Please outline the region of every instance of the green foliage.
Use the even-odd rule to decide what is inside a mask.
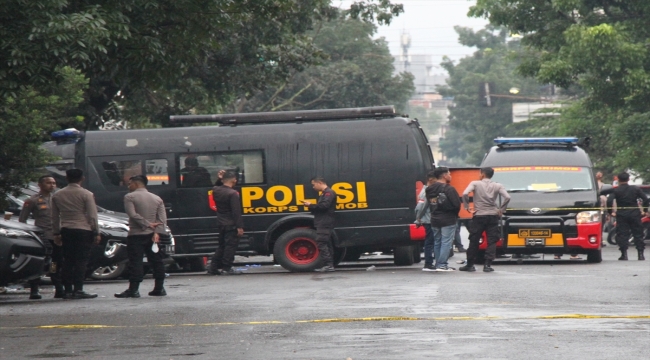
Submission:
[[[15,97],[8,97],[0,98],[0,168],[0,208],[7,194],[15,191],[37,176],[37,169],[42,167],[50,158],[39,146],[50,131],[58,129],[61,123],[78,123],[84,120],[71,115],[77,107],[83,100],[83,93],[87,86],[87,79],[78,71],[68,68],[56,70],[60,81],[38,90],[32,86],[27,86],[18,90]]]
[[[429,136],[437,133],[441,125],[444,120],[443,116],[438,113],[429,110],[420,106],[408,106],[408,114],[410,118],[417,119],[425,134]]]
[[[5,0],[0,7],[0,186],[0,197],[33,179],[35,169],[43,165],[47,159],[38,146],[50,130],[72,126],[82,129],[94,129],[109,119],[128,119],[132,125],[141,127],[166,125],[169,115],[186,113],[191,111],[217,113],[235,99],[248,97],[269,87],[282,83],[295,74],[326,60],[327,56],[307,33],[313,35],[314,25],[339,17],[339,11],[326,0]],[[347,17],[362,20],[366,27],[372,22],[387,23],[403,9],[385,0],[361,0],[354,3]],[[337,76],[361,76],[357,67],[375,65],[368,62],[350,62]],[[383,92],[387,99],[400,99],[403,90],[394,87]],[[385,73],[364,79],[366,87],[382,81]],[[387,50],[370,54],[390,55]],[[384,104],[384,97],[372,100]]]
[[[560,129],[570,129],[592,137],[592,154],[596,155],[596,163],[610,171],[619,171],[630,169],[640,174],[646,180],[650,179],[650,169],[646,154],[639,150],[650,137],[650,128],[647,124],[650,114],[650,56],[648,45],[650,38],[650,23],[647,19],[650,12],[650,2],[646,0],[629,0],[623,1],[601,0],[478,0],[476,5],[470,9],[470,16],[487,17],[492,25],[507,27],[511,32],[523,35],[522,43],[527,46],[530,53],[518,68],[522,74],[535,77],[542,82],[551,82],[566,88],[570,86],[579,86],[584,95],[583,99],[561,117]]]
[[[441,140],[440,146],[449,163],[455,165],[479,165],[486,151],[492,146],[494,137],[511,135],[516,130],[508,131],[506,127],[512,123],[512,103],[516,101],[531,101],[531,97],[537,99],[542,91],[539,83],[516,74],[515,70],[517,63],[513,57],[521,51],[518,41],[507,41],[507,33],[504,29],[491,27],[475,32],[468,28],[456,27],[460,43],[466,46],[473,46],[479,48],[472,56],[464,57],[457,65],[447,59],[442,65],[449,73],[448,85],[438,88],[442,95],[454,97],[455,106],[450,109],[450,128],[445,139]],[[485,99],[479,97],[486,82],[490,84],[491,106],[487,106]],[[514,87],[519,89],[519,99],[510,95],[508,90]]]
[[[321,63],[295,73],[279,87],[270,87],[247,99],[240,99],[229,111],[242,112],[357,107],[395,104],[401,112],[414,89],[412,75],[408,73],[393,75],[393,60],[386,43],[383,39],[376,40],[371,39],[376,29],[373,24],[343,16],[320,24],[315,31],[308,33],[313,39],[314,45],[323,51],[324,59]]]
[[[184,113],[196,108],[214,108],[263,89],[270,84],[280,83],[292,74],[322,60],[323,54],[304,33],[313,28],[314,22],[332,18],[337,12],[328,0],[111,0],[7,0],[0,8],[0,85],[0,96],[16,96],[21,86],[46,84],[57,77],[55,69],[65,65],[81,70],[90,81],[83,109],[87,128],[94,128],[106,120],[123,114],[120,109],[124,109],[140,123],[151,117],[155,120],[165,119],[170,113]],[[358,18],[385,23],[402,11],[401,7],[384,0],[355,1],[351,14]]]

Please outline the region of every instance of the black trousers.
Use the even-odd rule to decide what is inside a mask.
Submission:
[[[161,248],[156,254],[151,249],[153,243],[152,239],[154,234],[148,234],[144,235],[133,235],[127,236],[127,250],[129,261],[128,270],[129,268],[129,282],[142,282],[144,274],[143,267],[143,256],[146,255],[148,262],[152,268],[154,280],[164,281],[165,275],[163,260],[163,252]]]
[[[44,243],[48,249],[49,256],[50,260],[50,265],[47,272],[53,284],[58,291],[62,288],[61,269],[63,261],[63,250],[61,246],[55,245],[53,240],[43,239]],[[40,283],[40,279],[30,280],[30,282],[32,289],[38,288],[38,286]]]
[[[63,250],[62,246],[58,246],[54,244],[53,240],[45,240],[46,246],[49,242],[49,244],[52,248],[51,255],[51,264],[48,272],[53,285],[57,288],[62,287],[62,279],[61,277],[63,261]]]
[[[94,243],[94,236],[92,232],[88,230],[61,228],[62,246],[62,251],[64,259],[62,269],[62,281],[66,292],[77,291],[82,291],[85,277],[87,264],[89,260],[90,251]]]
[[[640,212],[634,215],[622,215],[619,213],[616,218],[616,240],[620,250],[628,250],[628,243],[631,233],[634,237],[635,247],[639,250],[643,250],[645,247],[643,229]]]
[[[234,226],[219,226],[219,243],[211,262],[211,266],[212,270],[219,270],[217,269],[229,270],[233,264],[235,255],[238,247],[239,239],[237,235],[237,228]]]
[[[499,223],[499,217],[496,215],[475,215],[470,222],[468,227],[470,244],[467,250],[467,259],[468,265],[472,265],[475,263],[479,248],[479,243],[483,232],[486,232],[488,245],[486,250],[485,259],[490,261],[495,259],[496,255],[496,245],[500,238]]]
[[[331,239],[333,228],[317,228],[317,234],[316,241],[320,256],[325,266],[332,266],[333,268],[334,263],[333,259],[334,251]]]

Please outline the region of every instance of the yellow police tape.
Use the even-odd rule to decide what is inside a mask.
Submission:
[[[592,211],[598,211],[603,210],[599,207],[585,208],[568,208],[564,207],[566,208],[536,208],[538,209],[546,211],[567,210],[571,210]],[[507,211],[529,211],[532,209],[530,208],[507,208]],[[639,207],[617,207],[616,210],[635,209],[639,209]]]
[[[344,318],[314,319],[309,320],[279,321],[274,320],[268,321],[232,322],[199,323],[181,324],[128,325],[107,325],[85,324],[49,325],[17,327],[0,327],[0,330],[31,329],[93,329],[116,328],[136,328],[159,327],[209,327],[235,325],[285,325],[289,324],[330,323],[369,322],[392,321],[486,321],[543,320],[578,319],[650,319],[650,315],[603,315],[581,314],[561,314],[557,315],[549,315],[529,317],[502,317],[496,316],[474,317],[406,317],[398,316],[376,317]]]

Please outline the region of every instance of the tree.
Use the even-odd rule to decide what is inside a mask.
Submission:
[[[56,78],[56,67],[67,66],[82,70],[90,82],[83,109],[87,128],[95,127],[108,118],[118,114],[121,107],[130,106],[130,111],[141,115],[153,108],[184,112],[199,105],[214,107],[283,80],[296,70],[300,70],[322,59],[321,53],[305,35],[315,21],[332,17],[336,13],[328,0],[243,0],[113,0],[11,0],[3,2],[0,12],[0,96],[15,96],[20,87],[26,85],[40,86]],[[402,11],[402,7],[383,0],[355,1],[352,13],[357,17],[372,21],[386,22]]]
[[[49,158],[45,151],[39,148],[44,134],[59,128],[61,122],[68,123],[83,122],[83,118],[71,116],[83,100],[83,94],[88,82],[86,78],[78,71],[68,68],[62,68],[57,70],[60,81],[45,88],[38,90],[31,86],[22,87],[17,93],[15,97],[6,97],[0,104],[0,159],[0,209],[4,208],[6,195],[16,190],[37,176],[39,168],[43,167]]]
[[[285,80],[290,75],[322,60],[324,56],[305,33],[312,29],[314,22],[334,17],[337,13],[328,0],[111,0],[6,0],[0,7],[0,134],[2,161],[0,168],[0,197],[24,184],[34,176],[33,170],[47,160],[38,147],[48,130],[61,126],[75,126],[81,129],[94,129],[106,120],[118,118],[124,113],[143,123],[153,120],[163,124],[171,113],[184,113],[192,109],[218,109],[233,100]],[[385,0],[360,0],[355,3],[349,14],[366,21],[384,23],[403,11],[402,7]]]
[[[409,104],[406,112],[410,118],[417,119],[425,134],[428,137],[437,133],[440,127],[444,120],[444,117],[438,113],[429,109],[419,106],[413,106]]]
[[[493,138],[509,135],[507,128],[512,122],[512,102],[530,101],[539,97],[544,90],[536,81],[519,76],[515,73],[516,63],[512,56],[521,50],[517,40],[508,40],[506,29],[489,26],[476,32],[468,28],[456,27],[460,44],[479,48],[473,55],[461,59],[457,65],[447,59],[441,64],[449,73],[448,85],[438,88],[442,95],[454,97],[455,105],[450,108],[450,129],[440,145],[442,151],[446,156],[450,165],[479,165],[486,151],[493,145]],[[491,97],[489,107],[485,96],[485,87],[487,83]],[[509,94],[509,89],[514,87],[520,90],[516,97]]]
[[[522,43],[530,50],[530,56],[526,56],[519,66],[520,73],[535,77],[542,82],[550,82],[563,87],[578,85],[586,95],[575,108],[562,117],[564,128],[579,129],[581,123],[587,126],[587,135],[605,141],[594,144],[593,148],[604,149],[607,156],[599,163],[618,170],[631,169],[640,174],[646,179],[650,179],[650,167],[645,153],[638,150],[650,137],[650,128],[647,121],[650,116],[650,56],[647,45],[650,38],[650,23],[646,20],[650,13],[650,2],[643,0],[614,1],[610,0],[574,0],[556,1],[534,0],[478,0],[476,5],[469,10],[471,16],[488,18],[493,25],[507,27],[511,32],[523,35]],[[589,123],[585,124],[585,119],[590,119]]]
[[[313,40],[314,45],[321,50],[325,57],[322,63],[294,73],[287,81],[276,87],[272,87],[258,92],[249,99],[241,99],[236,103],[231,111],[238,112],[269,111],[308,109],[357,107],[395,104],[401,112],[414,89],[412,75],[408,73],[393,75],[394,70],[393,61],[386,42],[382,39],[371,39],[377,29],[374,24],[351,18],[342,13],[337,19],[325,21],[318,25],[316,30],[308,33]]]

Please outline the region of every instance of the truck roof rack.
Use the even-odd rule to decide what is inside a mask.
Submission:
[[[510,138],[500,137],[494,139],[495,144],[500,148],[509,147],[568,147],[579,146],[578,137],[559,137],[537,138]]]
[[[388,118],[397,116],[394,106],[378,106],[376,107],[346,108],[335,109],[268,112],[225,114],[201,115],[174,115],[170,116],[170,123],[175,124],[187,124],[216,122],[222,125],[252,124],[269,123],[304,122],[326,121],[348,119]]]

